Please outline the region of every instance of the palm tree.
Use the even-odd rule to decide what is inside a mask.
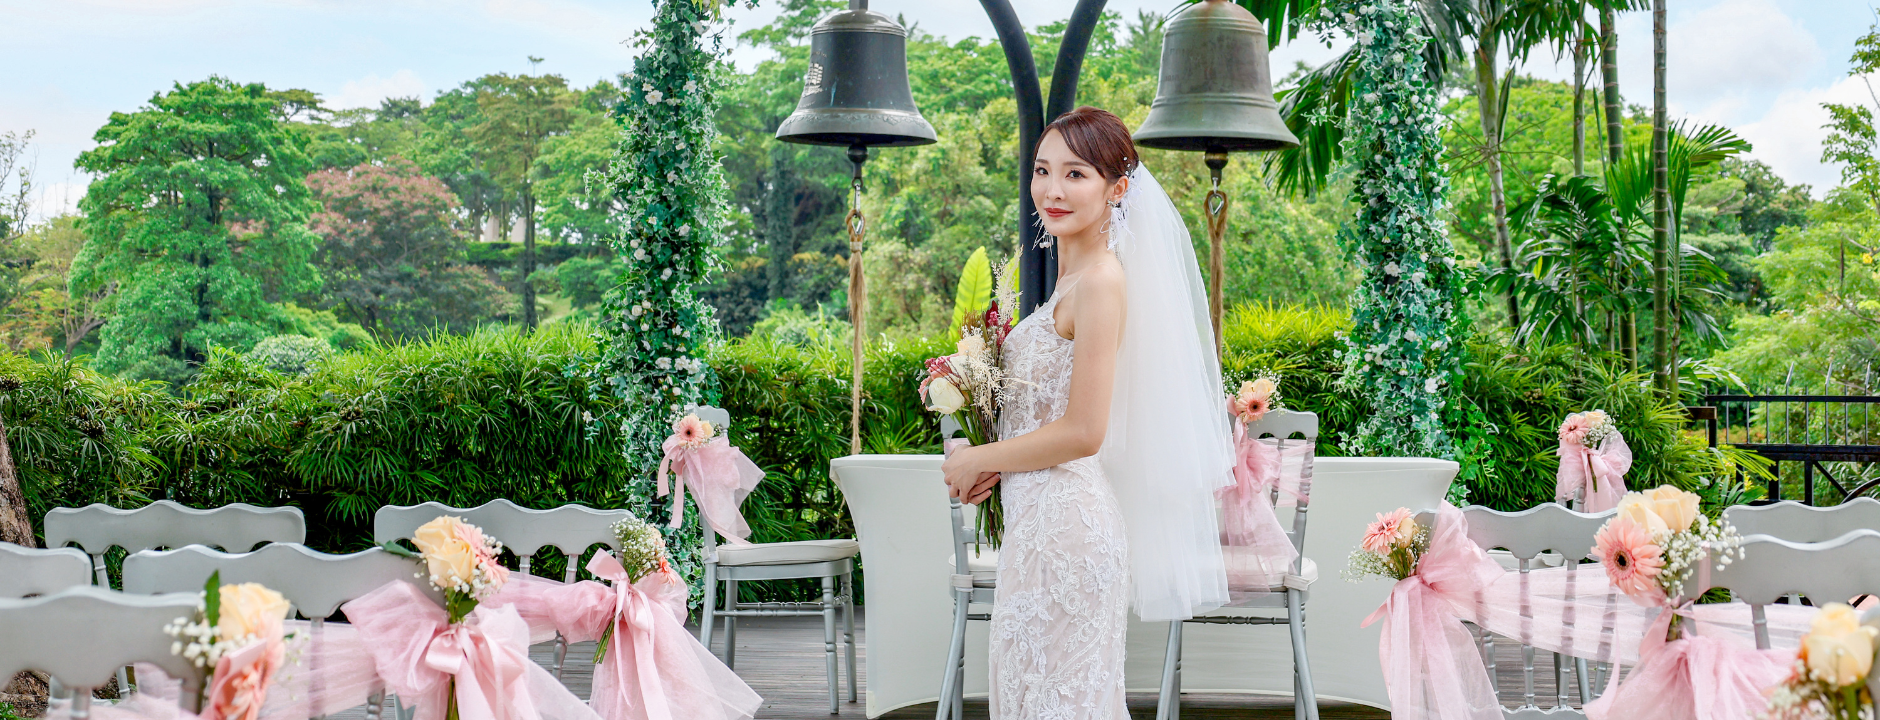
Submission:
[[[1673,359],[1676,350],[1670,324],[1675,311],[1673,293],[1676,286],[1671,263],[1671,214],[1668,171],[1668,124],[1665,85],[1666,61],[1665,0],[1653,0],[1654,90],[1654,109],[1652,143],[1653,253],[1653,378],[1661,393],[1670,394],[1677,389],[1677,369]]]

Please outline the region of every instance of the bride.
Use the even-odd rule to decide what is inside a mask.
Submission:
[[[977,504],[1001,481],[1005,521],[991,629],[991,716],[997,720],[1125,720],[1124,679],[1126,614],[1131,605],[1145,622],[1177,619],[1220,606],[1228,599],[1212,493],[1231,481],[1231,444],[1214,341],[1191,241],[1181,217],[1139,159],[1125,124],[1107,111],[1083,106],[1048,124],[1037,148],[1030,191],[1047,231],[1058,243],[1060,273],[1054,295],[1021,321],[1005,341],[1005,372],[1014,382],[999,422],[1001,441],[954,451],[943,468],[952,496]]]

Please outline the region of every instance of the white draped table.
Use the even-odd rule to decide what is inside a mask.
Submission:
[[[866,714],[871,718],[901,707],[936,700],[950,634],[952,553],[947,500],[937,455],[860,455],[835,459],[830,470],[844,494],[861,542],[865,579],[867,661]],[[1458,469],[1454,462],[1421,458],[1323,458],[1316,459],[1305,552],[1321,569],[1306,609],[1308,649],[1318,697],[1388,708],[1377,651],[1380,626],[1361,629],[1358,624],[1387,598],[1390,583],[1375,578],[1359,583],[1346,582],[1339,574],[1374,514],[1402,507],[1419,510],[1436,508]],[[1183,686],[1189,692],[1292,695],[1291,656],[1284,626],[1189,625],[1184,634]],[[1157,691],[1167,638],[1167,623],[1146,623],[1131,619],[1126,683],[1130,691]],[[966,647],[966,693],[981,696],[986,692],[987,623],[971,622]],[[1291,520],[1282,508],[1282,523]]]

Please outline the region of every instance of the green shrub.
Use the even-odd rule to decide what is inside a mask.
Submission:
[[[262,340],[247,354],[250,359],[273,371],[292,376],[304,375],[332,354],[332,347],[325,340],[301,335],[277,335]]]

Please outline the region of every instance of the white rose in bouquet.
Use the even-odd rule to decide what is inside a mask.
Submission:
[[[944,415],[955,413],[966,403],[966,399],[960,390],[949,380],[945,378],[934,378],[927,386],[925,390],[928,404],[927,409]]]

